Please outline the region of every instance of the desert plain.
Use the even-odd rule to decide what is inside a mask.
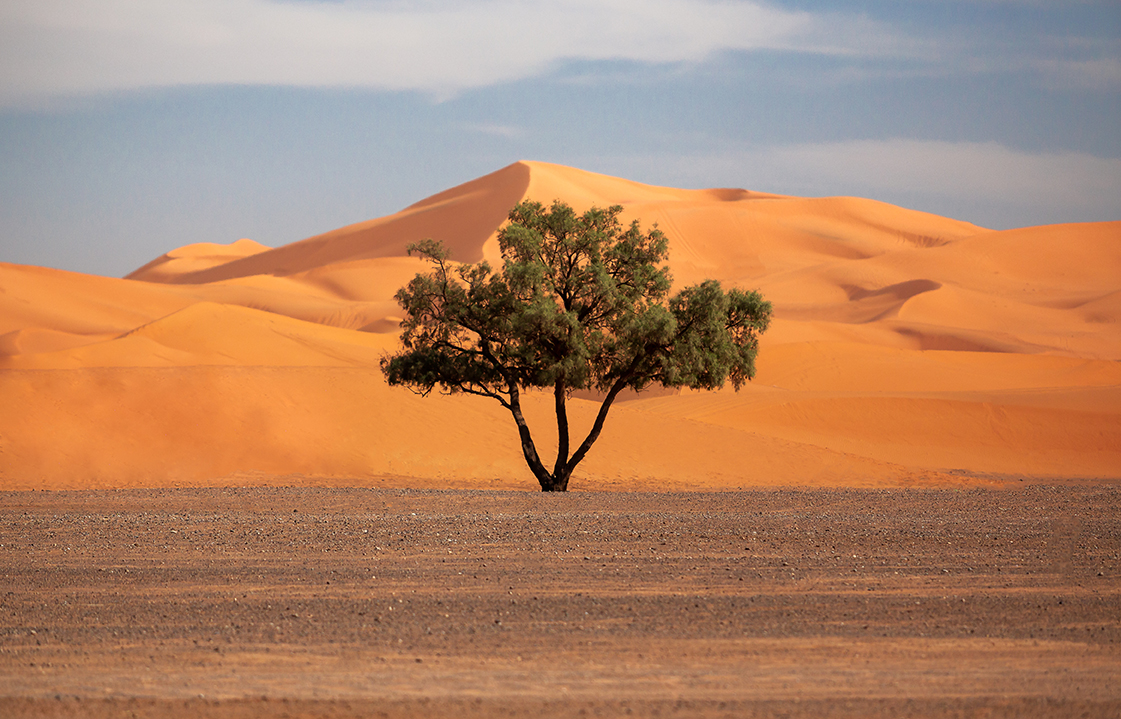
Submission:
[[[386,216],[273,249],[248,239],[175,248],[121,279],[0,262],[0,712],[13,716],[616,716],[1115,716],[1121,713],[1121,223],[1082,223],[999,231],[861,198],[796,198],[732,189],[688,190],[656,187],[544,163],[519,162]],[[404,248],[425,236],[443,240],[457,261],[501,263],[495,236],[511,207],[523,198],[624,208],[623,217],[661,228],[670,240],[670,266],[678,287],[709,278],[762,292],[775,306],[775,322],[762,339],[756,379],[739,392],[654,391],[624,398],[563,497],[536,494],[508,414],[486,397],[420,396],[386,385],[376,364],[399,340],[395,291],[425,266]],[[529,395],[526,409],[540,446],[549,446],[551,397]],[[590,426],[597,398],[585,394],[570,402],[574,429]]]

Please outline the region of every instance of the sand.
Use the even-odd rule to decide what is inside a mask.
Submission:
[[[392,295],[425,265],[405,253],[408,244],[428,236],[445,241],[457,261],[499,260],[496,232],[512,205],[524,198],[567,201],[577,208],[622,204],[625,218],[656,224],[669,236],[671,269],[678,287],[708,278],[761,291],[776,307],[776,321],[763,340],[757,378],[741,393],[648,393],[615,407],[602,437],[571,482],[572,489],[711,489],[765,486],[929,486],[1118,480],[1121,469],[1121,223],[1087,223],[995,231],[866,199],[785,197],[734,189],[690,190],[656,187],[545,163],[519,162],[386,216],[273,249],[248,239],[175,248],[122,279],[0,263],[0,488],[11,489],[297,483],[322,485],[535,488],[521,457],[512,420],[496,403],[474,397],[419,396],[384,384],[376,361],[395,347],[400,311]],[[554,436],[549,399],[531,395],[528,408],[544,455]],[[596,403],[576,398],[571,413],[577,428],[590,426]]]

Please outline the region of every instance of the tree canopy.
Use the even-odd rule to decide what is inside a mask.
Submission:
[[[514,207],[498,237],[504,265],[496,273],[487,262],[461,264],[452,262],[442,244],[429,239],[410,246],[409,251],[431,260],[432,272],[419,274],[395,295],[404,311],[401,352],[383,357],[380,365],[390,385],[403,385],[426,395],[438,386],[445,392],[474,394],[494,398],[511,413],[519,431],[524,458],[544,491],[566,491],[571,474],[598,438],[612,403],[624,389],[642,390],[653,385],[715,390],[730,380],[737,390],[754,375],[759,336],[768,326],[773,308],[758,292],[724,288],[712,279],[671,294],[667,238],[656,226],[644,233],[637,219],[625,228],[618,219],[623,207],[593,208],[579,216],[567,203],[555,200],[550,208],[528,199]],[[521,392],[533,388],[553,388],[559,445],[551,472],[541,459],[522,411]],[[572,453],[566,401],[574,390],[596,389],[604,395],[591,431]]]

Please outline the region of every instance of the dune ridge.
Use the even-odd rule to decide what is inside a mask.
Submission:
[[[384,385],[377,360],[396,345],[400,311],[392,295],[425,265],[407,254],[406,246],[427,236],[445,241],[456,261],[501,263],[496,231],[517,201],[563,199],[578,209],[621,204],[624,220],[658,225],[670,239],[670,266],[678,287],[707,278],[759,290],[776,305],[776,321],[763,340],[757,379],[739,393],[650,392],[630,397],[613,411],[603,436],[577,474],[573,488],[709,488],[790,485],[908,486],[1019,481],[1119,481],[1121,468],[1121,222],[1056,225],[999,231],[863,198],[799,198],[728,188],[694,190],[658,187],[546,163],[519,162],[412,204],[401,211],[273,249],[244,238],[228,245],[199,243],[172,250],[119,279],[0,262],[0,487],[18,488],[297,483],[532,488],[509,417],[496,403],[473,397],[420,396]],[[554,437],[549,398],[530,394],[528,410],[542,448]],[[575,431],[590,424],[596,405],[587,392],[572,400]]]
[[[242,238],[228,245],[207,242],[187,245],[168,252],[125,276],[125,279],[137,279],[161,282],[175,282],[183,276],[202,271],[238,259],[269,251],[270,248],[247,238]]]

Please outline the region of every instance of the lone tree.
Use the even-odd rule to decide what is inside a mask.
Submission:
[[[637,220],[624,229],[618,219],[622,207],[592,208],[579,217],[570,206],[558,200],[548,210],[538,202],[524,201],[511,210],[508,223],[498,234],[504,264],[497,274],[485,261],[475,264],[452,264],[443,245],[429,238],[408,248],[431,261],[432,273],[419,274],[395,295],[405,314],[401,337],[404,347],[398,354],[382,357],[381,368],[391,385],[405,385],[425,396],[438,385],[447,393],[463,392],[493,398],[511,412],[518,428],[525,460],[544,491],[566,491],[571,474],[599,436],[612,403],[624,389],[641,390],[652,385],[714,390],[730,379],[736,389],[754,376],[759,335],[768,327],[772,307],[756,291],[724,290],[712,279],[670,295],[671,277],[665,264],[668,240],[656,227],[643,234]],[[526,388],[553,388],[559,445],[552,472],[543,464],[522,411],[521,394]],[[571,455],[566,401],[572,391],[592,388],[605,394],[589,434]]]

